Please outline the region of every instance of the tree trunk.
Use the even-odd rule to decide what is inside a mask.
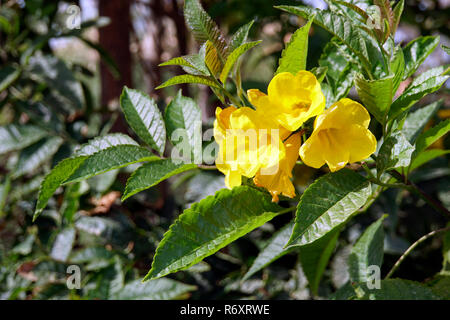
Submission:
[[[130,6],[131,0],[99,0],[99,15],[109,17],[111,20],[109,25],[99,29],[99,43],[111,56],[117,64],[120,74],[120,78],[115,78],[103,61],[101,64],[100,69],[101,75],[101,102],[103,106],[107,106],[115,101],[119,98],[124,86],[132,86],[131,67],[130,38],[131,23],[130,16]],[[111,131],[116,132],[126,132],[126,126],[122,117],[119,116]]]

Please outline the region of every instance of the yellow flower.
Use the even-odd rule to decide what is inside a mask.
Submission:
[[[278,195],[281,194],[291,198],[295,197],[295,189],[290,179],[292,176],[292,170],[296,163],[301,142],[301,137],[299,132],[289,137],[284,143],[286,151],[286,157],[279,162],[279,170],[273,174],[264,174],[264,170],[260,170],[256,175],[254,179],[255,185],[266,188],[271,193],[273,202],[278,202]]]
[[[311,136],[304,143],[300,149],[300,156],[304,163],[310,167],[319,168],[326,163],[332,172],[336,171],[344,167],[347,163],[351,163],[363,160],[370,156],[376,150],[377,142],[373,134],[367,129],[370,122],[370,116],[366,109],[360,104],[350,99],[344,98],[334,104],[322,114],[317,117],[314,124],[314,130]]]
[[[243,107],[239,109],[233,107],[229,107],[224,109],[216,108],[216,119],[214,123],[214,137],[219,146],[219,151],[216,160],[216,165],[219,171],[225,174],[225,184],[230,188],[241,184],[241,177],[245,176],[250,178],[254,176],[258,170],[277,166],[281,159],[285,157],[285,149],[279,134],[279,128],[272,122],[266,119],[263,115],[248,107]]]
[[[296,131],[306,121],[310,118],[322,113],[325,107],[325,98],[321,90],[320,84],[312,73],[308,71],[299,71],[295,76],[288,72],[279,73],[269,83],[267,95],[256,89],[247,90],[250,102],[257,108],[258,112],[262,112],[269,118],[273,119],[289,131]]]

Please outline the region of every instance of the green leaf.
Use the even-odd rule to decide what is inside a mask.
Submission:
[[[42,140],[26,148],[20,153],[16,168],[12,176],[13,178],[17,178],[25,174],[32,172],[43,164],[53,156],[59,148],[63,142],[63,139],[59,137],[52,137],[50,138],[42,139]]]
[[[392,75],[382,79],[376,80],[367,80],[361,75],[363,74],[358,73],[355,79],[355,83],[358,94],[364,105],[368,110],[380,123],[384,124],[386,120],[385,117],[391,105],[394,92],[393,91],[393,80],[394,76]]]
[[[437,300],[441,298],[434,294],[431,289],[417,282],[401,279],[389,279],[387,280],[380,280],[381,286],[379,289],[375,288],[370,290],[365,287],[366,286],[362,286],[358,289],[362,289],[360,299],[381,300]]]
[[[334,229],[333,231],[328,233],[324,236],[313,242],[300,248],[300,260],[304,273],[308,280],[309,285],[314,295],[317,295],[319,284],[326,267],[330,258],[330,257],[334,250],[337,242],[340,231],[339,229]]]
[[[449,76],[440,75],[436,75],[437,71],[444,70],[440,67],[428,71],[423,74],[414,80],[409,87],[405,90],[403,94],[396,99],[392,104],[391,108],[389,112],[389,118],[394,119],[403,112],[406,111],[414,105],[414,104],[427,95],[436,91],[442,86],[449,77]]]
[[[406,139],[411,143],[415,142],[419,134],[421,133],[425,126],[439,109],[442,106],[443,100],[441,100],[432,103],[413,112],[409,113],[403,125],[401,130]]]
[[[127,166],[135,163],[147,161],[153,161],[159,159],[159,158],[146,149],[135,145],[118,145],[112,147],[106,148],[88,157],[64,183],[64,184],[81,181],[102,173]]]
[[[441,37],[437,36],[423,36],[413,40],[403,49],[405,61],[405,72],[403,78],[405,80],[412,75],[413,75],[418,68],[425,60],[435,49],[439,43]]]
[[[149,188],[158,184],[162,181],[180,173],[197,168],[196,164],[186,164],[182,163],[178,164],[174,163],[171,159],[161,159],[152,161],[140,167],[132,174],[128,180],[124,193],[122,197],[122,201],[139,192]]]
[[[445,120],[441,122],[437,125],[426,131],[419,136],[416,142],[416,149],[413,155],[413,159],[419,154],[445,135],[450,131],[450,119]]]
[[[36,126],[32,125],[19,125],[11,124],[4,126],[0,126],[0,155],[9,152],[22,149],[38,141],[47,135],[46,131]]]
[[[400,84],[403,78],[403,77],[405,70],[405,61],[402,48],[400,46],[396,46],[394,49],[393,55],[390,61],[390,67],[391,71],[394,76],[393,81],[393,85],[392,94],[395,95]]]
[[[225,58],[225,51],[226,43],[224,38],[219,29],[215,23],[205,11],[198,0],[185,0],[184,11],[184,16],[186,23],[192,31],[194,38],[201,43],[203,43],[209,40],[213,44],[221,58]]]
[[[304,26],[300,28],[292,35],[291,39],[283,51],[280,59],[278,68],[276,74],[284,72],[289,72],[295,75],[298,71],[305,70],[306,68],[308,49],[308,45],[309,33],[311,25],[314,20],[314,16],[312,16],[308,22]]]
[[[46,206],[48,201],[56,190],[64,183],[79,181],[98,174],[125,166],[129,164],[144,161],[150,161],[158,158],[146,149],[139,147],[135,141],[126,135],[116,133],[96,138],[83,145],[69,158],[63,160],[56,166],[51,171],[42,182],[33,219],[34,221]]]
[[[396,5],[393,10],[393,23],[391,27],[391,34],[394,35],[395,35],[396,32],[404,9],[404,0],[400,0]]]
[[[233,36],[232,36],[226,49],[228,55],[230,54],[247,41],[248,35],[251,28],[254,23],[254,20],[239,28]]]
[[[293,229],[294,223],[290,222],[273,235],[264,248],[260,252],[254,261],[252,265],[243,278],[242,281],[249,279],[253,275],[284,255],[292,251],[293,248],[284,249],[284,247],[287,242],[288,241]]]
[[[162,67],[163,66],[172,66],[176,65],[179,66],[183,66],[191,68],[194,68],[194,66],[190,63],[183,57],[176,57],[169,60],[158,65],[158,66]]]
[[[385,140],[380,148],[376,161],[377,167],[377,173],[379,178],[384,171],[402,167],[406,167],[409,166],[414,148],[400,131],[395,131]]]
[[[351,19],[338,13],[327,10],[318,10],[307,7],[279,6],[274,7],[299,16],[308,19],[315,14],[314,23],[315,23],[335,36],[347,46],[361,61],[364,65],[369,66],[369,56],[366,43],[360,29],[355,27]]]
[[[119,300],[170,300],[179,298],[189,292],[197,289],[197,286],[188,285],[171,279],[163,278],[142,283],[140,280],[135,280],[126,284],[122,289],[110,297],[110,299]]]
[[[66,262],[69,256],[73,246],[75,239],[76,231],[72,226],[71,228],[67,228],[58,233],[52,247],[50,254],[51,258],[57,261]]]
[[[63,160],[55,166],[52,170],[45,178],[41,185],[39,192],[38,199],[33,218],[34,222],[46,206],[49,200],[61,184],[70,177],[71,174],[86,160],[87,156],[80,156],[73,158],[68,158]]]
[[[224,83],[225,83],[231,70],[241,56],[249,50],[262,42],[260,41],[254,41],[256,42],[252,42],[243,44],[237,48],[233,51],[231,53],[228,57],[220,75],[220,80]]]
[[[371,187],[369,182],[362,176],[346,168],[334,173],[330,173],[316,180],[303,194],[298,205],[293,232],[287,246],[293,246],[304,245],[311,243],[325,235],[337,227],[344,224],[358,209],[364,205],[371,194]]]
[[[120,103],[126,119],[129,124],[139,137],[162,155],[164,153],[166,138],[166,132],[163,118],[155,101],[147,95],[135,90],[124,87],[123,91],[120,98]]]
[[[331,105],[347,95],[353,85],[355,72],[355,65],[353,62],[355,59],[347,47],[334,37],[325,47],[319,61],[319,65],[322,67],[327,67],[327,71],[326,76],[327,82],[331,87],[334,98],[333,100],[327,99],[327,106]]]
[[[30,58],[29,67],[30,78],[36,81],[45,83],[53,91],[58,93],[59,100],[68,103],[76,109],[82,109],[84,104],[84,97],[81,85],[76,79],[72,71],[68,68],[64,62],[55,56],[37,54]]]
[[[170,102],[165,111],[165,122],[170,141],[175,145],[177,144],[173,137],[175,130],[185,130],[191,150],[194,151],[195,146],[202,146],[201,135],[196,138],[196,130],[201,130],[202,122],[201,111],[196,102],[191,98],[182,96],[181,89],[175,98]],[[199,137],[199,142],[194,140]]]
[[[20,76],[21,72],[21,70],[11,66],[7,66],[1,69],[0,70],[0,92],[4,91],[6,89]]]
[[[328,67],[316,67],[310,70],[316,77],[319,83],[321,83],[324,79],[327,73],[328,69]]]
[[[271,197],[267,194],[246,186],[240,186],[231,190],[225,189],[218,192],[214,196],[210,196],[195,204],[181,214],[164,236],[156,251],[151,269],[143,280],[149,280],[162,277],[170,273],[176,272],[187,268],[202,260],[206,257],[213,254],[230,243],[269,221],[280,213],[280,207],[271,202]]]
[[[179,84],[190,83],[201,84],[209,86],[213,88],[219,88],[219,87],[214,80],[210,77],[198,75],[179,75],[181,76],[177,76],[173,77],[162,84],[156,88],[154,89],[161,89],[170,86]]]
[[[369,226],[358,240],[353,247],[348,260],[350,277],[353,282],[368,282],[369,270],[369,266],[377,266],[381,268],[384,254],[384,232],[382,223],[386,216],[386,215],[381,218]]]
[[[429,150],[425,150],[420,153],[412,160],[409,170],[410,171],[414,170],[428,162],[438,157],[444,156],[445,155],[450,154],[450,150],[435,149],[431,149]]]

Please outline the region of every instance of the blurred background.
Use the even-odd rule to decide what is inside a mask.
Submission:
[[[141,287],[140,280],[150,267],[155,248],[172,221],[184,208],[223,187],[223,176],[212,172],[199,172],[184,174],[139,194],[124,203],[119,202],[130,169],[115,170],[59,191],[36,223],[31,223],[37,192],[45,173],[62,159],[70,155],[74,148],[91,138],[110,132],[120,132],[132,135],[119,108],[118,100],[124,85],[146,92],[157,100],[162,110],[180,88],[183,95],[193,97],[202,109],[205,126],[211,126],[215,108],[221,104],[206,86],[184,85],[158,90],[153,89],[172,76],[183,73],[180,67],[157,67],[161,63],[175,57],[197,52],[199,47],[186,27],[182,13],[184,0],[82,0],[78,1],[0,0],[0,128],[19,129],[20,141],[12,144],[6,140],[5,130],[0,132],[0,162],[0,299],[73,299],[144,298],[155,297]],[[287,255],[256,276],[244,282],[239,281],[271,234],[291,218],[279,217],[272,222],[253,232],[188,270],[170,277],[175,280],[166,298],[217,298],[307,299],[311,297],[296,254]],[[249,37],[264,42],[247,54],[242,67],[244,89],[258,88],[264,91],[272,77],[283,47],[295,30],[304,24],[303,20],[274,9],[275,5],[308,5],[323,9],[328,5],[323,0],[205,0],[201,3],[226,35],[252,20],[256,20]],[[381,196],[366,215],[359,217],[344,231],[319,291],[320,297],[328,296],[347,281],[346,260],[351,246],[368,224],[382,213],[389,212],[385,265],[390,266],[413,241],[445,221],[424,203],[402,191],[390,190]],[[395,38],[396,43],[404,45],[420,35],[440,35],[441,44],[450,46],[450,0],[406,0],[404,13]],[[441,269],[441,244],[431,241],[405,262],[398,274],[402,278],[425,281]],[[450,184],[448,158],[442,157],[431,162],[415,181],[449,207],[450,203]],[[309,46],[308,69],[315,67],[323,49],[331,36],[325,31],[313,25]],[[447,87],[419,102],[419,107],[442,98],[444,106],[435,120],[449,117],[450,98]],[[72,264],[81,265],[82,285],[79,290],[66,287],[67,267]],[[297,165],[295,174],[297,189],[302,190],[318,173],[312,169]],[[450,63],[450,58],[439,46],[418,71]],[[439,141],[434,147],[448,149],[448,139]],[[17,127],[29,125],[24,133]],[[353,89],[349,96],[358,99]]]

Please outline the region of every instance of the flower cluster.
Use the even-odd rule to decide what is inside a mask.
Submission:
[[[272,195],[272,200],[276,202],[280,194],[291,198],[295,196],[295,190],[291,181],[293,168],[299,156],[306,165],[317,168],[327,164],[331,171],[339,170],[348,163],[360,161],[370,156],[376,150],[376,139],[368,129],[370,117],[366,109],[358,103],[346,98],[337,102],[325,111],[325,100],[320,84],[312,72],[300,71],[296,75],[286,72],[277,74],[269,83],[267,95],[256,89],[248,90],[248,98],[255,109],[247,107],[236,108],[232,106],[222,109],[217,107],[214,125],[214,137],[219,146],[219,153],[216,160],[217,169],[225,174],[225,184],[230,188],[241,184],[242,176],[252,178],[256,185],[266,188]],[[302,135],[301,128],[306,121],[316,116],[313,131],[309,138],[301,144]]]

